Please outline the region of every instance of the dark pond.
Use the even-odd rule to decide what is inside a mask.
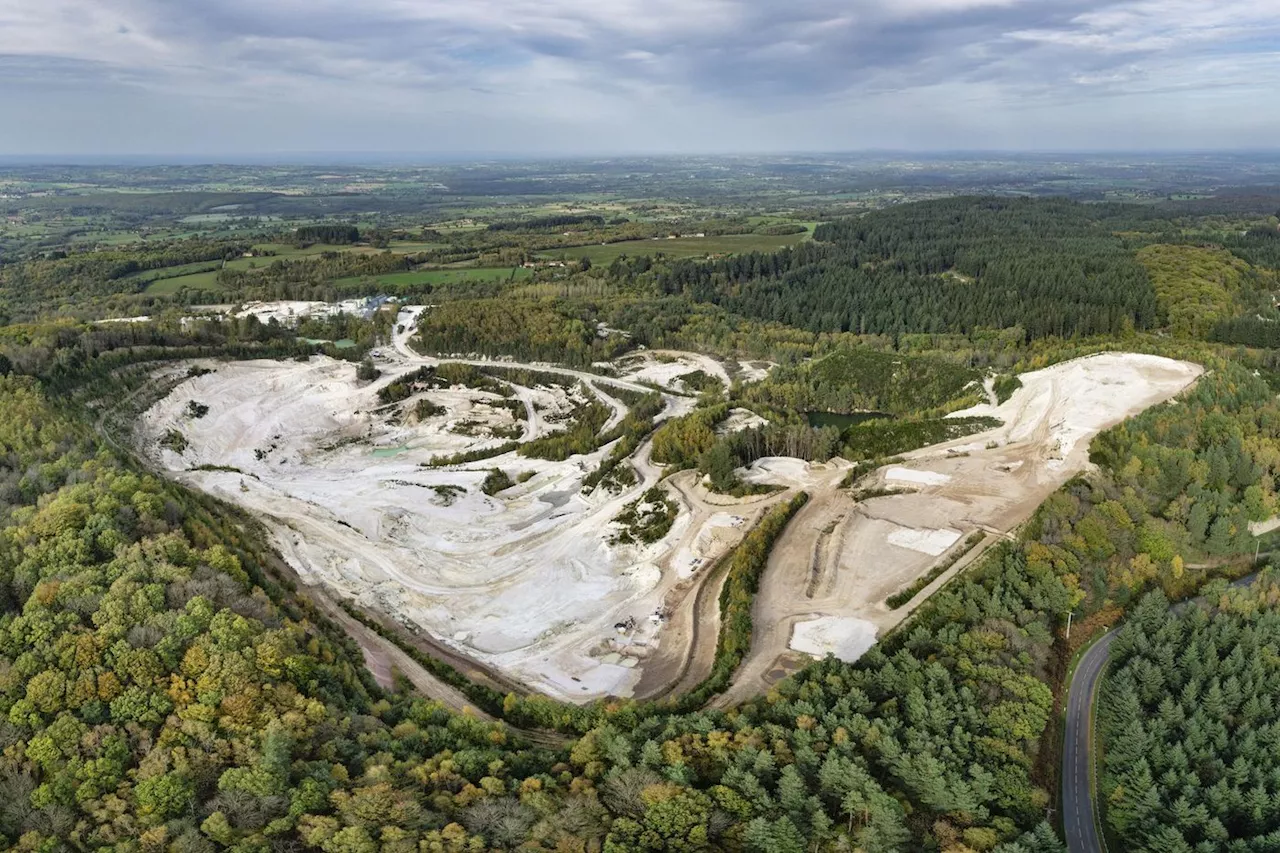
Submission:
[[[810,426],[817,428],[832,426],[843,430],[873,420],[892,419],[892,415],[876,412],[860,412],[848,414],[841,414],[825,412],[810,412],[805,414]]]

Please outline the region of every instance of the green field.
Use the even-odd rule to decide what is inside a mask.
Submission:
[[[215,271],[200,272],[153,281],[143,292],[153,295],[164,295],[176,293],[184,288],[211,290],[222,290],[217,278],[219,271]]]
[[[355,277],[337,280],[336,285],[352,285],[367,281],[392,286],[409,286],[423,284],[436,284],[487,281],[505,281],[514,280],[525,280],[532,277],[532,270],[521,267],[517,268],[464,268],[436,269],[394,273],[371,277]]]
[[[216,272],[221,265],[221,261],[200,261],[183,265],[136,272],[126,276],[126,280],[144,283],[156,282],[165,279],[188,276],[192,274],[212,271]]]
[[[541,257],[569,259],[589,258],[593,264],[606,264],[623,255],[634,257],[661,253],[670,258],[694,258],[712,255],[733,254],[755,251],[764,252],[775,251],[810,238],[808,232],[790,235],[772,236],[749,234],[699,238],[693,237],[684,238],[628,241],[610,244],[558,249],[540,253]]]
[[[235,271],[266,268],[276,261],[285,261],[318,257],[327,252],[355,251],[369,253],[375,250],[360,246],[318,244],[302,248],[279,243],[258,245],[254,247],[255,252],[272,252],[266,256],[236,258],[224,263],[217,261],[207,261],[138,272],[130,275],[129,279],[144,282],[156,282],[162,279],[179,278],[189,279],[192,273],[206,272],[212,268],[224,268]],[[148,292],[169,292],[164,290],[148,288]],[[418,246],[425,246],[434,244],[406,244]]]
[[[268,251],[274,253],[265,257],[238,258],[228,262],[226,268],[234,270],[243,270],[266,267],[278,260],[292,260],[314,258],[328,252],[356,252],[368,254],[384,251],[360,245],[339,245],[317,244],[302,248],[286,244],[263,244],[254,247],[256,252]],[[409,254],[442,248],[447,244],[419,242],[393,242],[389,250],[398,254]]]
[[[390,246],[390,250],[395,253],[409,254],[436,250],[446,248],[448,244],[444,243],[432,242],[391,241]]]
[[[43,223],[33,224],[6,223],[0,225],[0,234],[15,236],[30,237],[40,237],[53,229],[48,225]]]
[[[254,247],[255,252],[268,251],[274,253],[266,257],[238,258],[227,262],[226,269],[243,271],[248,269],[266,267],[279,260],[293,260],[317,257],[327,252],[361,251],[366,252],[372,251],[366,247],[355,247],[348,245],[335,245],[317,244],[302,248],[286,244],[261,244]]]
[[[76,244],[87,243],[104,246],[121,246],[139,242],[145,238],[139,231],[96,231],[76,235],[71,238],[71,242]]]
[[[336,284],[349,285],[370,281],[389,286],[409,286],[421,284],[438,284],[475,281],[497,281],[526,280],[532,277],[532,270],[524,268],[490,268],[458,267],[393,273],[372,277],[353,277],[339,280]],[[144,292],[159,295],[176,293],[183,288],[221,290],[217,280],[218,269],[209,270],[210,261],[138,273],[132,277],[151,282]],[[304,250],[276,243],[255,248],[277,252],[269,257],[239,258],[225,263],[225,269],[242,271],[254,268],[264,268],[277,260],[293,260],[317,256],[327,251],[370,251],[365,247],[354,248],[347,246],[311,246]],[[427,244],[405,244],[422,246]]]

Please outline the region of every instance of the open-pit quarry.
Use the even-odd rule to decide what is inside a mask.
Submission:
[[[710,671],[719,623],[717,559],[733,547],[768,508],[803,488],[813,497],[777,542],[756,601],[753,648],[725,702],[756,693],[809,656],[830,653],[852,660],[982,548],[975,548],[906,607],[890,611],[884,600],[956,553],[976,530],[992,541],[1026,519],[1047,495],[1087,465],[1087,443],[1096,432],[1180,392],[1200,374],[1197,366],[1146,355],[1103,354],[1028,373],[1010,400],[957,414],[990,415],[1004,422],[999,428],[913,453],[871,476],[871,484],[900,493],[859,501],[839,486],[849,464],[812,465],[793,459],[761,459],[743,476],[786,488],[770,495],[739,499],[710,493],[694,472],[669,473],[650,461],[647,441],[629,459],[636,481],[613,491],[582,487],[614,445],[561,461],[527,458],[515,451],[469,463],[440,465],[441,457],[530,441],[571,428],[573,413],[593,400],[612,409],[603,434],[627,414],[626,397],[663,387],[664,419],[689,412],[697,401],[679,378],[694,371],[728,381],[721,363],[694,353],[651,353],[628,359],[608,377],[541,365],[519,365],[561,376],[561,383],[509,381],[510,397],[466,385],[417,387],[393,406],[379,400],[378,390],[438,361],[415,354],[408,342],[421,308],[405,308],[395,341],[379,353],[380,378],[362,383],[355,364],[329,359],[203,363],[143,416],[135,440],[155,467],[183,482],[244,508],[263,520],[283,556],[303,579],[428,633],[433,641],[535,690],[579,703],[608,695],[652,697],[690,686]],[[677,512],[668,532],[649,544],[621,542],[616,517],[659,483]],[[510,480],[492,487],[495,468]]]
[[[905,454],[902,461],[877,470],[858,485],[870,496],[857,501],[853,492],[835,487],[845,472],[839,465],[806,465],[795,460],[767,459],[756,462],[750,478],[806,488],[815,497],[792,521],[774,548],[753,608],[753,646],[730,691],[718,700],[724,706],[765,690],[813,656],[833,655],[852,661],[988,547],[1026,520],[1050,494],[1088,466],[1088,446],[1096,434],[1183,391],[1203,372],[1199,365],[1144,354],[1102,353],[1019,375],[1023,385],[1003,405],[992,400],[952,416],[991,416],[1003,422],[1000,427]],[[892,609],[885,600],[944,563],[951,566],[904,605]]]
[[[719,507],[669,489],[680,510],[668,534],[652,544],[618,544],[615,516],[659,481],[664,473],[649,463],[647,444],[630,460],[638,482],[618,492],[581,489],[612,446],[557,463],[508,453],[469,464],[428,467],[438,457],[500,446],[517,426],[521,444],[568,428],[573,410],[592,396],[613,409],[603,432],[622,420],[628,409],[609,389],[649,393],[651,386],[563,370],[564,385],[513,386],[513,397],[461,386],[418,391],[395,406],[381,405],[377,391],[408,373],[438,361],[409,355],[402,338],[379,360],[383,375],[371,383],[357,380],[356,365],[317,356],[307,361],[256,361],[204,364],[143,416],[138,445],[156,465],[182,481],[250,510],[266,523],[280,552],[307,583],[320,583],[369,607],[425,629],[440,642],[548,694],[576,700],[631,693],[668,617],[668,596],[739,541],[759,513],[750,507]],[[695,402],[687,396],[664,394],[664,418],[686,413]],[[489,495],[483,489],[492,470],[501,469],[515,484]],[[429,416],[410,415],[419,400],[431,401]]]

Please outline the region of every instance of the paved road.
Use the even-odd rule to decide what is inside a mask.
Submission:
[[[1092,646],[1081,659],[1074,673],[1068,698],[1065,741],[1062,769],[1063,821],[1068,853],[1101,853],[1104,849],[1100,838],[1091,788],[1092,768],[1092,712],[1097,685],[1108,661],[1110,648],[1116,636],[1114,629]]]
[[[1063,821],[1068,853],[1102,853],[1106,850],[1099,835],[1095,803],[1091,789],[1093,751],[1092,711],[1098,683],[1105,669],[1116,633],[1114,628],[1086,652],[1078,664],[1069,687],[1064,751],[1062,769]],[[1249,586],[1259,576],[1255,572],[1232,583],[1232,588]],[[1172,606],[1175,611],[1187,608],[1189,600]]]

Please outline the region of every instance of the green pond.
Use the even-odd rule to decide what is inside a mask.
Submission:
[[[836,427],[842,430],[873,420],[892,419],[892,415],[876,412],[859,412],[848,414],[843,414],[824,412],[810,412],[806,414],[809,425],[816,428],[829,427]]]
[[[387,458],[394,457],[405,452],[410,448],[403,446],[379,448],[372,451],[372,456],[376,458]]]

